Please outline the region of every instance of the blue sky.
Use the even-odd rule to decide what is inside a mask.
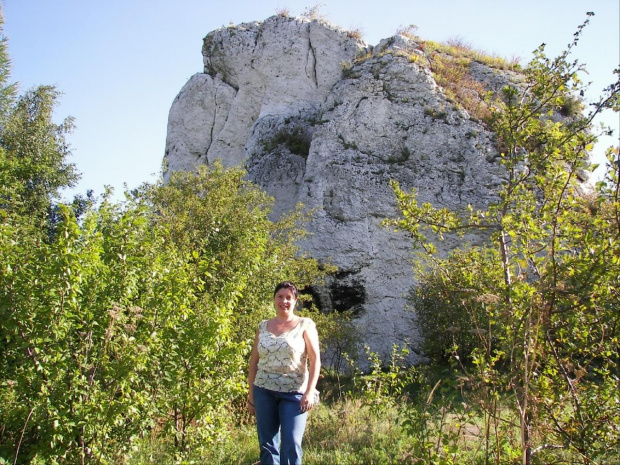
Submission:
[[[292,0],[105,0],[0,0],[5,18],[4,32],[9,40],[13,80],[19,82],[21,91],[43,84],[55,85],[64,94],[56,113],[58,121],[69,115],[76,119],[76,130],[70,136],[74,162],[83,177],[73,193],[92,189],[99,195],[107,184],[121,194],[125,183],[130,188],[158,178],[164,151],[168,112],[172,101],[190,76],[202,70],[201,39],[212,30],[231,24],[263,20],[286,8],[291,15],[298,15],[316,4],[329,21],[346,29],[360,29],[368,43],[373,45],[394,34],[398,27],[415,24],[422,39],[441,41],[459,37],[477,49],[507,58],[519,57],[524,65],[531,59],[533,50],[544,41],[549,56],[554,56],[564,49],[590,10],[595,13],[584,33],[574,57],[586,65],[589,73],[583,80],[592,82],[590,97],[597,96],[614,78],[612,72],[620,63],[619,0],[393,0],[375,1],[327,0],[316,2]],[[604,139],[595,152],[595,162],[602,162],[603,146],[618,145],[619,115],[609,113],[602,121],[616,129],[615,137]]]

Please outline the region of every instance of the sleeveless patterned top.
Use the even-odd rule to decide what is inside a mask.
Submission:
[[[267,330],[267,320],[263,320],[259,325],[258,340],[258,351],[259,355],[258,368],[254,384],[259,387],[278,392],[295,392],[304,393],[307,388],[308,378],[307,355],[305,340],[303,336],[305,329],[316,325],[310,318],[301,318],[297,325],[290,330],[277,336]]]

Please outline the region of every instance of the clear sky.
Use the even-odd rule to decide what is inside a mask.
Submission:
[[[9,41],[13,80],[19,82],[21,91],[43,84],[55,85],[64,94],[56,113],[57,121],[72,115],[76,120],[76,130],[69,137],[75,165],[83,175],[76,192],[92,189],[99,195],[107,184],[121,194],[125,183],[132,189],[143,182],[156,180],[159,175],[164,152],[168,112],[174,98],[188,79],[203,69],[201,51],[203,37],[211,31],[232,24],[263,20],[286,8],[293,17],[316,5],[329,21],[346,29],[360,29],[369,44],[376,45],[381,39],[392,36],[399,27],[414,24],[421,38],[439,42],[458,37],[477,49],[506,58],[519,57],[523,65],[530,61],[534,49],[544,41],[549,57],[563,51],[589,10],[594,13],[574,56],[587,66],[589,73],[584,80],[592,82],[590,96],[596,96],[615,79],[612,72],[620,63],[620,17],[618,0],[331,0],[318,1],[274,0],[0,0],[5,18],[4,32]],[[604,140],[600,146],[618,145],[619,115],[609,113],[603,121],[616,129],[615,137]],[[595,151],[596,163],[602,160],[602,147]]]

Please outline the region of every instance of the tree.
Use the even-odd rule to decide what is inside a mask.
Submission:
[[[125,204],[112,204],[106,196],[99,207],[90,206],[79,222],[69,206],[59,206],[60,216],[54,238],[42,242],[39,234],[5,221],[0,230],[0,340],[3,348],[0,358],[0,400],[0,454],[19,463],[116,463],[129,453],[131,443],[151,429],[173,439],[180,452],[207,446],[227,432],[231,403],[245,391],[245,368],[256,322],[268,312],[272,283],[290,276],[303,286],[322,275],[314,261],[296,256],[297,213],[275,224],[267,218],[271,199],[244,179],[244,171],[216,166],[193,173],[177,174],[168,185],[147,185],[130,196]]]
[[[65,138],[72,127],[71,117],[58,125],[51,119],[59,94],[53,87],[41,86],[15,98],[15,86],[8,85],[10,63],[4,38],[0,41],[0,463],[118,463],[125,460],[134,441],[153,432],[172,438],[180,453],[205,446],[226,433],[232,405],[246,388],[244,373],[256,323],[270,311],[271,291],[276,282],[292,278],[302,287],[323,276],[315,261],[300,254],[295,241],[304,234],[300,226],[307,216],[300,209],[274,223],[268,217],[273,200],[246,180],[242,169],[224,170],[220,164],[191,173],[177,173],[167,185],[147,185],[127,195],[124,203],[113,203],[108,192],[98,202],[90,192],[69,205],[57,202],[61,189],[72,185],[79,178],[74,166],[66,161],[70,152]]]
[[[300,209],[276,223],[268,219],[272,199],[245,180],[242,169],[224,170],[220,165],[174,176],[168,185],[147,185],[128,195],[126,203],[112,203],[107,192],[98,204],[91,192],[68,205],[57,202],[60,191],[79,178],[74,166],[66,161],[71,152],[65,138],[73,126],[71,117],[57,126],[52,118],[59,94],[52,86],[41,86],[15,98],[15,86],[8,85],[10,63],[4,37],[0,41],[0,404],[0,463],[118,463],[126,458],[134,441],[152,431],[172,438],[181,454],[190,446],[203,447],[227,432],[231,404],[246,389],[244,372],[256,322],[270,310],[270,291],[277,281],[294,278],[302,287],[322,275],[315,261],[299,255],[295,241],[304,233],[299,227],[305,216]]]
[[[53,230],[57,212],[54,202],[58,200],[60,191],[64,188],[73,186],[79,177],[73,164],[66,162],[71,150],[64,137],[73,129],[73,118],[67,118],[59,125],[53,122],[53,112],[60,94],[53,86],[42,86],[28,91],[21,96],[17,96],[17,83],[10,83],[10,60],[7,48],[7,39],[2,34],[3,19],[0,12],[0,219],[5,219],[9,216],[24,226],[26,217],[43,233],[42,223],[48,223],[49,227],[48,236]],[[74,206],[77,212],[85,202],[92,201],[91,193],[88,200],[76,195]]]
[[[58,126],[52,119],[53,113],[59,94],[52,86],[42,86],[24,94],[18,98],[16,104],[12,106],[0,132],[0,184],[3,188],[0,192],[0,206],[6,213],[30,217],[37,222],[46,221],[53,200],[58,198],[61,189],[72,186],[78,178],[74,165],[67,162],[70,151],[64,136],[72,130],[73,122],[70,117]]]
[[[423,347],[424,354],[434,362],[442,364],[455,357],[464,360],[469,360],[474,350],[480,347],[479,334],[489,329],[490,312],[484,310],[483,301],[492,304],[501,289],[495,289],[491,292],[491,283],[501,282],[501,269],[494,264],[499,263],[497,251],[490,248],[473,248],[464,250],[456,249],[444,260],[429,267],[418,268],[416,274],[420,277],[417,286],[411,289],[407,300],[415,310],[416,322],[421,334],[424,334]]]
[[[268,217],[273,200],[257,187],[244,179],[246,173],[240,168],[225,169],[217,163],[208,168],[202,165],[196,173],[175,172],[168,184],[147,189],[137,196],[153,209],[152,227],[184,263],[186,292],[192,296],[192,302],[177,308],[178,315],[170,314],[160,330],[165,358],[157,361],[159,377],[157,398],[160,415],[173,432],[176,446],[183,451],[208,446],[225,428],[217,428],[231,418],[229,412],[230,400],[245,393],[247,358],[258,321],[270,314],[272,289],[275,283],[287,279],[295,280],[302,287],[316,281],[321,274],[314,260],[301,256],[295,242],[304,232],[296,226],[303,216],[299,210],[273,224]]]
[[[472,353],[475,370],[467,372],[470,385],[485,389],[489,395],[482,404],[497,429],[516,418],[520,435],[521,464],[533,464],[535,459],[545,462],[545,454],[558,448],[585,464],[605,462],[620,445],[619,367],[620,313],[618,290],[620,244],[617,149],[610,152],[607,180],[589,194],[582,184],[583,174],[589,170],[588,153],[596,139],[592,118],[605,109],[620,109],[620,81],[609,86],[587,115],[560,116],[585,88],[578,75],[585,69],[576,61],[568,61],[571,50],[576,46],[586,21],[578,30],[566,51],[553,60],[546,57],[542,45],[524,72],[527,84],[524,89],[505,88],[502,100],[493,101],[491,127],[495,133],[506,177],[495,202],[483,211],[470,210],[467,215],[417,203],[415,192],[406,193],[396,184],[392,184],[403,218],[391,224],[412,234],[415,246],[432,253],[434,247],[427,241],[424,233],[445,234],[477,229],[492,232],[489,246],[499,258],[497,262],[484,264],[489,281],[480,283],[476,295],[457,295],[448,288],[444,290],[490,320],[489,328],[478,332],[481,349]],[[434,274],[463,262],[432,257],[429,262]],[[486,459],[501,463],[499,441],[488,443]],[[513,402],[508,412],[497,408],[495,401],[509,391]],[[463,275],[468,271],[461,268],[444,273],[450,277]],[[486,302],[481,296],[493,297]]]

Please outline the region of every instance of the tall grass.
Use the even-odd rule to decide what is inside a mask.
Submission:
[[[412,452],[411,445],[403,431],[397,409],[393,408],[385,409],[379,414],[360,399],[347,398],[319,408],[311,415],[305,443],[305,454],[304,463],[312,465],[326,464],[373,464],[406,463]]]
[[[467,58],[495,69],[514,71],[521,71],[519,59],[514,57],[508,60],[495,54],[491,54],[477,49],[458,37],[447,39],[446,43],[439,43],[431,41],[422,41],[421,44],[427,53],[435,52],[449,55],[455,58]]]
[[[344,378],[333,374],[324,376],[319,384],[325,400],[310,412],[303,445],[305,465],[382,465],[386,464],[439,465],[516,465],[521,463],[517,419],[504,403],[501,395],[488,396],[484,389],[468,390],[453,370],[444,367],[425,369],[378,366],[375,358],[370,371]],[[127,465],[157,464],[255,465],[259,464],[259,451],[254,420],[243,409],[241,404],[231,405],[229,429],[219,440],[182,454],[175,452],[172,444],[162,442],[155,434],[140,443]],[[565,450],[540,451],[534,464],[577,464],[583,462]],[[540,444],[545,444],[545,427],[535,433]]]
[[[412,451],[411,444],[401,426],[396,408],[389,409],[379,415],[359,399],[346,399],[339,401],[324,403],[313,409],[309,416],[303,447],[305,465],[315,465],[411,463]],[[168,464],[252,465],[258,463],[259,451],[254,422],[232,425],[228,436],[200,451],[189,451],[182,455],[175,455],[172,444],[167,444],[155,438],[150,438],[142,442],[129,464],[134,465],[151,463]]]

